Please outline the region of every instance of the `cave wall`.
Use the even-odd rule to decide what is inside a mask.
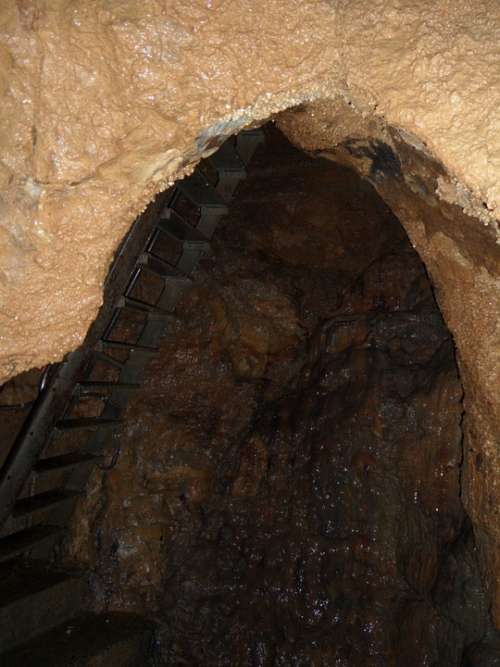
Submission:
[[[90,571],[96,600],[105,609],[126,609],[154,616],[158,622],[158,649],[167,664],[238,665],[334,665],[349,667],[460,665],[465,648],[483,637],[488,622],[473,540],[460,498],[462,388],[457,373],[452,340],[439,312],[425,269],[397,219],[372,188],[352,171],[323,159],[313,159],[292,148],[273,127],[265,127],[267,139],[213,239],[214,256],[202,262],[195,288],[180,302],[175,332],[166,337],[127,413],[127,424],[113,441],[120,455],[111,471],[96,471],[72,523],[67,555]]]
[[[0,185],[1,197],[0,378],[5,379],[29,367],[58,360],[81,342],[100,304],[102,284],[114,251],[130,224],[155,193],[190,170],[196,161],[225,135],[304,100],[317,98],[344,99],[361,112],[400,128],[426,145],[429,153],[441,162],[459,191],[461,203],[493,226],[499,207],[500,131],[500,93],[496,55],[500,26],[500,6],[493,0],[468,5],[464,2],[368,2],[364,0],[327,2],[275,0],[261,4],[248,0],[121,2],[94,0],[83,4],[64,0],[8,0],[0,7],[0,94],[2,98]]]
[[[185,173],[228,134],[308,100],[324,98],[332,108],[331,137],[320,146],[337,159],[345,159],[370,176],[400,218],[432,275],[443,312],[457,343],[466,398],[467,434],[463,497],[479,532],[494,601],[495,619],[500,626],[500,602],[494,574],[500,552],[498,422],[498,287],[497,221],[500,204],[500,93],[497,51],[500,38],[500,6],[493,0],[441,2],[362,0],[256,2],[252,0],[149,2],[8,0],[0,7],[0,93],[2,101],[0,183],[0,376],[3,381],[24,369],[57,360],[80,344],[101,303],[102,284],[117,245],[135,217],[154,195]],[[314,124],[314,115],[304,111],[302,121]],[[366,138],[381,141],[377,151]]]
[[[461,494],[466,507],[475,524],[482,552],[484,570],[491,585],[494,618],[500,623],[500,591],[495,573],[500,569],[500,522],[498,518],[500,458],[500,403],[497,396],[500,384],[499,333],[500,291],[500,250],[490,227],[481,225],[449,196],[452,187],[442,165],[431,157],[423,145],[410,146],[396,129],[380,124],[367,122],[352,111],[320,102],[280,116],[279,124],[289,137],[304,149],[354,167],[370,181],[402,222],[413,244],[424,261],[433,283],[437,299],[456,343],[458,363],[465,392],[464,405],[464,456]],[[336,115],[351,120],[348,128],[341,136]]]

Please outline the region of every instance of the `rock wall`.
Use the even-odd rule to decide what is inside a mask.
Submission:
[[[496,54],[500,31],[500,8],[495,0],[420,2],[284,0],[260,3],[252,0],[121,2],[92,0],[83,4],[63,0],[5,0],[0,9],[0,94],[2,99],[0,185],[0,253],[0,378],[5,379],[30,367],[57,360],[80,343],[99,306],[103,282],[115,249],[135,216],[158,191],[185,173],[225,135],[302,101],[321,97],[346,101],[362,113],[404,130],[403,136],[413,138],[443,165],[456,189],[452,196],[494,228],[500,202],[500,92]]]
[[[119,2],[100,0],[78,3],[67,0],[5,0],[0,9],[0,158],[0,376],[2,381],[30,367],[55,361],[80,344],[100,305],[103,282],[115,249],[135,216],[158,191],[181,176],[228,134],[271,114],[312,99],[327,99],[332,110],[326,151],[344,143],[341,153],[363,171],[367,168],[385,198],[398,214],[432,275],[446,320],[457,342],[466,397],[467,433],[464,497],[481,537],[485,566],[494,581],[500,554],[498,420],[498,263],[496,240],[500,193],[500,90],[497,52],[500,39],[500,7],[497,1],[359,0],[275,0],[261,3],[250,0]],[[499,591],[492,582],[495,619],[500,626]],[[382,142],[378,149],[366,144],[366,137]]]
[[[402,139],[400,131],[380,124],[370,123],[348,110],[333,110],[329,104],[318,103],[294,113],[283,114],[280,118],[280,125],[294,141],[302,147],[354,167],[371,182],[401,221],[429,271],[442,312],[455,340],[461,376],[465,391],[465,440],[462,487],[463,500],[476,526],[483,554],[484,570],[491,585],[494,618],[500,625],[500,590],[496,573],[500,571],[500,523],[497,509],[500,498],[500,405],[497,388],[500,384],[500,332],[499,325],[500,303],[500,247],[496,242],[491,228],[482,225],[452,200],[454,189],[441,164],[432,159],[423,146],[410,146]],[[336,113],[349,119],[350,125],[344,136],[340,134]]]
[[[96,475],[75,520],[68,554],[91,568],[98,601],[102,606],[153,614],[160,625],[159,650],[167,664],[240,665],[338,665],[348,667],[460,665],[465,649],[481,639],[487,626],[487,607],[478,571],[474,538],[460,500],[462,390],[457,374],[451,337],[444,325],[423,266],[396,218],[371,187],[349,170],[322,160],[308,159],[270,131],[267,151],[260,158],[214,242],[215,256],[201,270],[199,285],[182,303],[177,334],[163,342],[160,356],[151,363],[144,388],[128,410],[128,426],[118,439],[121,454],[113,471]]]

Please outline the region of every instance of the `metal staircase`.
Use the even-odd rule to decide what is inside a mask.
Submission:
[[[93,465],[102,465],[109,456],[113,430],[123,422],[123,414],[130,396],[141,386],[147,360],[157,352],[162,337],[173,323],[176,304],[192,282],[192,274],[202,256],[210,252],[209,242],[238,183],[245,177],[247,165],[264,136],[262,130],[250,130],[228,140],[189,177],[158,197],[134,224],[118,254],[105,286],[105,302],[83,345],[49,373],[47,380],[19,433],[0,472],[0,656],[1,664],[44,664],[39,652],[59,632],[66,636],[76,617],[80,628],[95,628],[101,621],[85,613],[88,606],[84,573],[67,573],[56,570],[54,563],[54,548],[64,536],[76,502],[84,490]],[[113,621],[117,636],[122,637],[118,626],[131,620],[119,615]],[[66,664],[53,655],[47,664]],[[68,639],[59,653],[72,649]],[[74,664],[88,664],[75,659]]]

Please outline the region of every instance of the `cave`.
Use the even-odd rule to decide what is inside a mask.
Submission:
[[[0,657],[8,665],[380,665],[495,667],[500,664],[500,400],[499,318],[500,90],[498,83],[499,3],[315,0],[205,0],[144,3],[92,0],[88,3],[6,0],[0,8],[0,475]]]
[[[496,664],[499,656],[472,523],[462,503],[464,404],[454,341],[442,317],[428,272],[397,217],[367,179],[345,164],[292,146],[274,122],[227,141],[221,150],[202,161],[192,177],[161,194],[137,222],[112,265],[102,313],[108,320],[101,338],[113,344],[79,364],[75,391],[53,432],[41,457],[42,469],[30,477],[1,533],[7,541],[18,529],[60,524],[66,533],[50,545],[28,549],[4,565],[9,613],[33,602],[40,608],[28,624],[35,637],[26,643],[22,618],[14,634],[4,617],[6,664],[227,665],[429,665],[470,666]],[[194,262],[193,282],[185,285],[155,347],[143,345],[150,321],[143,310],[109,309],[123,264],[130,274],[125,298],[136,304],[166,304],[171,298],[154,265],[137,275],[138,238],[145,239],[150,258],[179,267]],[[57,370],[50,367],[21,374],[1,387],[3,459],[9,466],[9,452]],[[387,144],[345,144],[345,153],[366,160],[376,181],[400,179],[401,164]],[[229,203],[223,215],[193,204],[189,189],[200,182],[217,186]],[[168,235],[149,229],[159,219],[161,225],[187,225],[190,232],[181,255]],[[105,422],[120,403],[122,421],[110,433]],[[68,576],[73,588],[58,590],[52,578]],[[96,420],[90,437],[84,427],[85,420]],[[135,379],[133,395],[125,385]],[[55,498],[64,488],[70,497]]]

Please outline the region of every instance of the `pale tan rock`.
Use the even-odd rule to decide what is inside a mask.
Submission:
[[[499,206],[500,136],[500,73],[496,56],[500,33],[500,8],[496,2],[370,2],[362,0],[329,2],[276,0],[262,4],[247,0],[174,2],[38,2],[6,0],[0,10],[0,89],[3,93],[0,127],[2,202],[2,229],[0,301],[1,376],[2,380],[28,367],[56,360],[80,343],[100,304],[101,286],[114,251],[134,217],[157,192],[192,168],[210,137],[236,131],[250,122],[313,97],[347,100],[366,115],[366,124],[385,121],[404,130],[444,164],[451,178],[461,181],[462,198],[491,218]],[[349,116],[345,116],[343,133],[349,133]]]

